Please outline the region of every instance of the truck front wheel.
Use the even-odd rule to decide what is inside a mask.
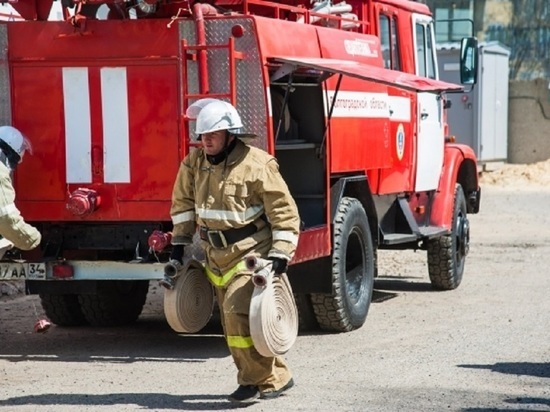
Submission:
[[[367,316],[372,296],[375,268],[373,243],[366,213],[360,202],[356,199],[346,197],[341,200],[335,218],[333,232],[332,279],[333,290],[331,294],[323,294],[315,293],[311,294],[311,301],[319,326],[323,329],[328,331],[345,332],[357,329],[363,325]]]
[[[427,245],[428,267],[430,280],[433,288],[441,290],[449,290],[456,289],[462,281],[466,256],[469,249],[469,222],[467,216],[467,209],[466,202],[463,190],[460,184],[457,184],[455,188],[451,233],[445,236],[428,241]]]

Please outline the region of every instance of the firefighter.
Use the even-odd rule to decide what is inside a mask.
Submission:
[[[244,261],[245,257],[251,255],[271,259],[275,275],[284,274],[297,246],[300,223],[297,207],[279,171],[276,159],[260,149],[247,145],[242,139],[256,136],[243,134],[241,118],[235,108],[227,102],[211,98],[198,100],[187,111],[188,116],[196,119],[196,133],[203,146],[191,152],[182,162],[174,185],[171,210],[173,229],[171,258],[182,262],[185,246],[191,244],[193,235],[198,231],[205,254],[205,273],[215,289],[227,345],[238,370],[237,379],[239,386],[228,398],[232,402],[249,403],[258,398],[265,399],[275,398],[294,385],[290,371],[282,357],[263,357],[254,348],[249,329],[249,308],[254,286]]]
[[[9,126],[0,126],[0,235],[14,245],[17,249],[28,250],[33,249],[39,245],[41,240],[41,234],[36,228],[26,223],[15,204],[15,191],[12,184],[11,174],[22,161],[26,151],[32,153],[30,142],[24,137],[20,131],[13,127]]]

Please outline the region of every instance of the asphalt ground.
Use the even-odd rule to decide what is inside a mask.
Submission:
[[[301,335],[286,357],[294,373],[295,387],[277,399],[257,402],[243,409],[256,411],[550,411],[550,188],[536,187],[507,188],[490,186],[483,189],[481,211],[478,215],[470,215],[472,239],[463,282],[457,290],[445,292],[433,291],[429,283],[425,251],[380,252],[380,275],[375,284],[375,298],[364,326],[358,330],[344,334],[310,333]],[[213,322],[199,335],[178,335],[169,328],[162,315],[162,289],[152,284],[144,312],[134,325],[121,328],[63,328],[54,326],[45,334],[34,334],[33,325],[42,316],[37,297],[20,295],[0,298],[0,411],[121,411],[230,410],[236,408],[225,399],[236,387],[236,372],[217,323]]]

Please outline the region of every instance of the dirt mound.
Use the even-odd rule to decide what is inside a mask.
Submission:
[[[481,172],[480,185],[486,185],[508,187],[519,187],[532,186],[536,187],[545,186],[550,187],[550,159],[532,164],[505,164],[497,166],[493,170]]]

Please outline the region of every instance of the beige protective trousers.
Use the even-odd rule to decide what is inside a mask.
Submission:
[[[235,275],[226,288],[216,287],[216,294],[227,344],[238,370],[238,385],[255,385],[259,387],[260,392],[268,392],[280,389],[288,383],[292,376],[290,371],[282,357],[265,357],[259,354],[254,347],[250,334],[249,323],[249,308],[254,286],[251,280],[252,276],[248,273]]]

